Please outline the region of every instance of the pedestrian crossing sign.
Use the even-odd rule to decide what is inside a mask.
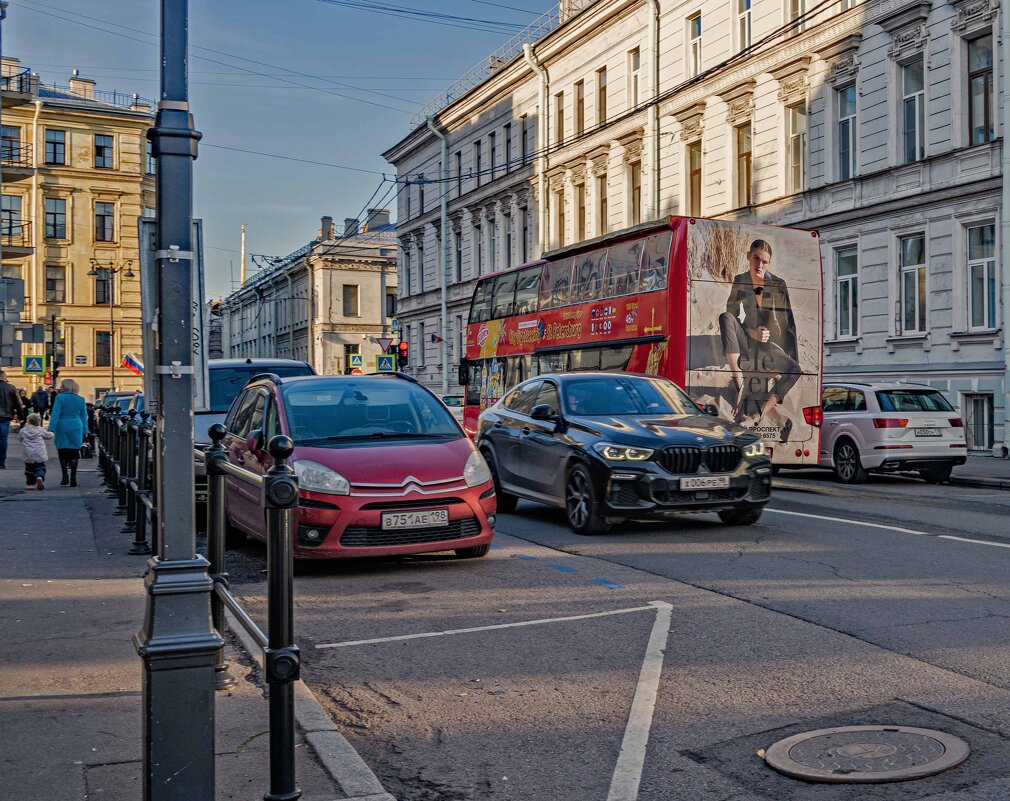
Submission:
[[[396,357],[392,354],[380,355],[376,356],[375,367],[375,373],[392,373],[396,371]]]
[[[42,376],[46,371],[46,356],[23,355],[22,360],[23,374],[28,375],[35,375]]]
[[[350,354],[349,357],[349,365],[348,365],[350,369],[360,369],[364,367],[362,354]]]

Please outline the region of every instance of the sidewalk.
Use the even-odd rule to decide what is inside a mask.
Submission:
[[[131,641],[141,625],[145,609],[143,580],[147,557],[127,556],[131,536],[120,532],[124,518],[113,515],[115,503],[107,499],[96,470],[98,460],[81,460],[80,488],[59,487],[59,464],[52,455],[46,491],[25,491],[20,444],[13,433],[6,469],[0,472],[0,617],[4,622],[0,653],[0,730],[6,734],[0,760],[0,797],[55,801],[138,801],[142,796],[142,664]],[[267,706],[258,669],[233,637],[227,651],[236,688],[216,695],[217,799],[260,800],[269,789]],[[335,801],[352,797],[361,801],[392,801],[303,685],[299,684],[297,776],[305,801]]]
[[[969,455],[965,464],[954,468],[951,479],[952,484],[1010,490],[1010,459],[1004,459],[986,455]]]

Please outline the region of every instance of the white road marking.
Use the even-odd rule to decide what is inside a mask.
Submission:
[[[843,518],[834,517],[805,513],[765,508],[766,512],[810,518],[843,523],[858,526],[885,529],[910,534],[924,536],[931,536],[929,532],[882,524],[859,521]]]
[[[953,535],[938,535],[938,538],[952,540],[974,544],[978,544],[987,545],[995,547],[1010,548],[1010,543],[1000,543],[989,541],[985,541],[961,537]]]
[[[649,604],[658,611],[647,647],[617,763],[613,775],[607,801],[636,801],[638,793],[658,690],[666,645],[672,617],[672,604],[660,601],[654,601]]]
[[[513,628],[596,618],[642,611],[653,611],[660,602],[654,602],[645,606],[563,617],[521,621],[510,623],[413,634],[363,640],[316,644],[315,649],[337,648],[408,640]]]

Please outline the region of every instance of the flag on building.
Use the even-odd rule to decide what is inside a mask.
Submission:
[[[443,338],[434,333],[431,333],[431,343],[441,343],[445,341]]]
[[[131,353],[126,353],[123,357],[121,365],[137,375],[142,375],[144,371],[143,363]]]

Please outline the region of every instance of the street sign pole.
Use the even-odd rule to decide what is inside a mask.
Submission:
[[[180,801],[215,797],[214,665],[223,641],[211,624],[211,583],[207,561],[195,551],[193,428],[192,265],[193,258],[192,199],[193,163],[200,134],[195,130],[189,109],[187,84],[188,0],[161,0],[161,95],[154,127],[148,133],[157,162],[157,335],[155,353],[144,355],[156,376],[160,405],[156,431],[157,517],[159,552],[151,558],[146,579],[147,603],[144,625],[134,641],[143,663],[143,798],[147,801]]]

